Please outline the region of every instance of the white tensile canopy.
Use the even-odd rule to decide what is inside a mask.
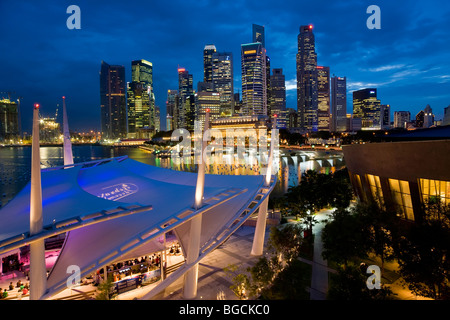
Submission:
[[[47,279],[47,290],[44,297],[48,298],[66,288],[66,281],[71,274],[67,273],[68,267],[74,265],[80,268],[82,278],[106,265],[129,258],[145,255],[162,249],[162,244],[157,240],[162,234],[173,229],[186,256],[188,248],[190,221],[196,214],[203,213],[200,252],[206,253],[208,248],[213,248],[226,238],[254,212],[268,196],[275,183],[274,176],[269,187],[264,187],[264,176],[260,175],[237,176],[229,175],[205,175],[204,207],[196,211],[193,207],[197,174],[177,171],[152,166],[127,158],[115,158],[88,165],[78,165],[52,170],[42,170],[42,189],[44,230],[48,236],[60,227],[69,225],[76,226],[67,230],[66,239],[58,258]],[[18,246],[26,245],[28,240],[26,236],[30,229],[30,183],[13,200],[0,210],[0,253],[6,252],[11,244]],[[125,212],[125,214],[114,216],[117,212]]]

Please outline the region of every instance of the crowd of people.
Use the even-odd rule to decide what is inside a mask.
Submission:
[[[10,282],[8,289],[6,288],[4,289],[0,288],[0,299],[4,299],[8,298],[10,292],[16,289],[17,287],[18,296],[20,296],[25,295],[29,293],[29,282],[25,283],[25,284],[20,280],[18,280],[15,287],[13,284],[13,282]]]

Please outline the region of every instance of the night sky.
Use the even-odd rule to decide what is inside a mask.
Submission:
[[[287,106],[296,109],[296,68],[297,38],[300,25],[313,24],[319,65],[330,66],[331,75],[347,76],[348,92],[348,113],[352,112],[351,91],[368,87],[376,87],[382,104],[390,104],[392,111],[409,110],[413,116],[429,103],[438,120],[443,118],[443,108],[450,104],[450,6],[447,0],[410,1],[359,0],[279,1],[251,0],[211,1],[207,0],[161,1],[86,1],[75,0],[67,1],[12,1],[0,0],[0,92],[13,91],[13,98],[22,97],[22,124],[25,131],[31,129],[32,105],[37,102],[41,104],[42,115],[54,115],[58,103],[62,111],[62,95],[66,96],[70,128],[79,131],[100,128],[99,72],[101,61],[126,66],[126,81],[131,80],[131,60],[145,59],[153,63],[156,103],[161,109],[162,119],[165,119],[165,103],[168,89],[177,89],[177,67],[184,67],[194,75],[194,89],[203,78],[203,49],[206,44],[214,44],[219,51],[231,51],[234,56],[235,91],[241,90],[240,69],[240,44],[252,42],[251,31],[253,23],[265,26],[267,53],[271,60],[271,68],[283,68],[287,87]],[[65,24],[70,15],[66,13],[67,7],[73,4],[81,8],[81,30],[69,30]],[[369,30],[365,23],[370,16],[365,9],[373,3],[381,8],[381,29]],[[163,130],[166,123],[161,120]]]

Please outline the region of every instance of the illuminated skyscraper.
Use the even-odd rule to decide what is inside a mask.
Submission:
[[[322,66],[317,66],[318,80],[318,131],[330,131],[330,68]]]
[[[286,111],[286,95],[285,76],[283,73],[283,69],[279,68],[272,69],[272,74],[270,79],[271,83],[270,90],[270,105],[270,116],[277,115],[277,125],[279,128],[283,128],[287,127],[288,119],[287,120],[288,114]]]
[[[411,115],[409,111],[395,111],[394,114],[394,128],[406,128],[408,122],[409,123],[411,120]]]
[[[138,133],[139,129],[146,128],[156,130],[155,119],[155,97],[153,91],[153,80],[152,63],[145,60],[132,61],[132,82],[127,84],[128,125],[128,138],[136,138]]]
[[[103,139],[112,139],[127,138],[127,123],[126,100],[126,93],[125,70],[124,66],[116,65],[110,65],[102,61],[100,73],[100,88],[101,130]]]
[[[377,88],[368,88],[359,90],[353,92],[353,117],[361,119],[362,130],[377,130],[381,129],[381,105],[380,100],[377,99]]]
[[[18,105],[17,103],[8,99],[0,99],[0,141],[11,142],[15,142],[19,137],[19,126]]]
[[[233,57],[231,52],[215,52],[212,57],[212,77],[213,91],[220,94],[220,114],[223,116],[232,116],[234,112],[234,96],[233,73]]]
[[[424,128],[428,128],[434,125],[434,115],[432,112],[432,107],[431,109],[430,105],[427,105],[424,110],[424,122],[423,126]]]
[[[202,91],[204,92],[198,92],[195,96],[196,102],[195,100],[197,115],[197,120],[201,122],[202,129],[204,123],[207,110],[209,110],[211,120],[219,118],[221,115],[221,103],[220,99],[221,97],[219,93],[215,92],[208,92]]]
[[[264,26],[253,24],[252,27],[252,42],[254,43],[258,42],[262,44],[263,48],[265,48],[265,31]]]
[[[259,41],[255,43],[243,44],[241,46],[241,59],[242,81],[242,97],[243,105],[241,109],[244,115],[267,115],[267,105],[266,58],[265,49]]]
[[[193,87],[193,75],[188,72],[185,68],[178,68],[178,82],[179,86],[178,93],[178,98],[177,123],[177,128],[187,128],[187,118],[191,118],[195,108],[193,106],[191,109],[191,104],[195,106],[195,102],[193,96],[194,92]],[[189,101],[188,108],[186,108],[186,102],[189,96],[192,96]]]
[[[347,118],[346,114],[347,110],[347,105],[346,82],[346,77],[339,77],[333,76],[331,79],[331,90],[332,120],[331,131],[336,132],[342,132],[347,130]]]
[[[300,128],[307,131],[318,131],[318,86],[317,63],[317,55],[315,51],[315,39],[312,25],[300,26],[300,32],[298,36],[298,52],[296,57],[297,79],[297,108],[299,115],[299,119],[298,119]]]
[[[216,47],[212,44],[208,45],[206,45],[203,51],[204,72],[204,80],[202,80],[206,83],[211,83],[213,75],[212,76],[213,70],[213,55],[216,51]]]
[[[176,90],[171,90],[169,89],[167,94],[166,109],[166,113],[167,117],[166,122],[166,130],[173,130],[179,127],[177,125],[178,117],[178,91]]]

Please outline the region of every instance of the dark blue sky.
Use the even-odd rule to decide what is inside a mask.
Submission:
[[[61,104],[61,96],[66,95],[70,126],[73,130],[100,129],[99,92],[99,73],[101,61],[125,66],[127,81],[131,79],[131,60],[146,59],[153,63],[156,101],[164,118],[167,89],[177,89],[177,66],[184,67],[194,75],[194,84],[203,79],[203,49],[206,44],[214,44],[219,51],[232,51],[234,56],[235,91],[240,90],[240,44],[251,42],[251,23],[265,25],[267,54],[271,57],[271,68],[284,68],[287,88],[287,106],[296,109],[295,70],[295,57],[297,50],[297,37],[300,25],[314,24],[319,65],[330,66],[331,74],[348,77],[348,112],[352,113],[351,91],[367,87],[376,87],[382,104],[391,104],[392,111],[409,110],[414,115],[429,103],[439,120],[443,115],[443,108],[450,104],[450,6],[447,0],[410,1],[359,0],[279,1],[252,0],[212,1],[208,0],[160,1],[89,1],[85,0],[57,1],[2,1],[0,7],[0,92],[15,91],[13,97],[22,96],[22,116],[24,130],[30,130],[32,104],[39,101],[44,115],[53,115],[57,104]],[[381,30],[370,30],[366,27],[367,7],[373,3],[381,8]],[[81,8],[81,30],[70,30],[66,27],[67,7],[74,4]]]

